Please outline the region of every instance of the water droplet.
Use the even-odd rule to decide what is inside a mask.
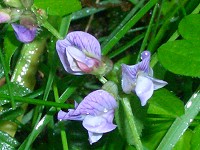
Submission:
[[[189,108],[192,104],[192,102],[190,101],[186,104],[186,108]]]
[[[193,120],[194,119],[190,119],[190,124]]]
[[[105,107],[103,111],[104,113],[108,112],[108,111]]]
[[[196,92],[193,97],[194,98],[196,98],[197,94]]]

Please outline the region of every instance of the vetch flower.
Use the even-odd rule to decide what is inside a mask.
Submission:
[[[141,55],[141,57],[142,61],[135,65],[131,65],[131,66],[124,64],[122,64],[122,88],[124,92],[128,94],[134,91],[139,98],[142,106],[146,105],[147,102],[149,98],[153,95],[153,91],[163,87],[167,84],[167,82],[153,78],[153,71],[151,67],[149,66],[150,60],[150,55],[151,55],[149,51],[144,51]]]
[[[70,33],[62,40],[58,40],[56,44],[56,48],[60,59],[63,65],[65,70],[69,73],[77,75],[86,74],[95,74],[95,75],[99,74],[103,74],[108,71],[108,69],[107,64],[103,62],[101,55],[101,48],[99,43],[97,39],[93,36],[88,33],[80,31],[75,31]]]
[[[11,23],[13,24],[11,24],[13,28],[17,39],[22,42],[24,43],[28,43],[33,41],[36,35],[37,31],[37,27],[34,26],[30,28],[24,26],[19,24]]]
[[[70,109],[67,113],[61,110],[58,114],[57,118],[61,121],[62,120],[74,120],[83,121],[82,124],[84,128],[88,130],[89,140],[90,144],[92,144],[96,142],[102,137],[103,133],[106,133],[111,131],[115,129],[116,127],[117,126],[112,123],[113,122],[114,114],[114,110],[117,106],[116,99],[107,92],[103,90],[96,90],[85,97],[82,102],[78,105],[79,104],[75,103],[75,109]]]

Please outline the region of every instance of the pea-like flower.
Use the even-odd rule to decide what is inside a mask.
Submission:
[[[17,39],[20,41],[24,43],[28,43],[33,41],[36,35],[37,31],[37,27],[34,27],[34,26],[30,28],[24,26],[19,24],[11,23],[13,24],[11,24],[13,28]]]
[[[63,65],[65,70],[69,73],[77,75],[86,74],[95,74],[95,75],[104,73],[106,69],[107,69],[105,64],[103,63],[101,55],[101,48],[99,43],[97,39],[93,36],[88,33],[80,31],[75,31],[70,33],[62,40],[58,40],[56,44],[56,48],[60,59]]]
[[[151,55],[149,51],[144,51],[141,55],[141,57],[142,61],[135,65],[131,65],[131,66],[124,64],[122,64],[122,88],[124,92],[128,94],[134,91],[139,98],[142,106],[146,105],[147,102],[149,98],[153,95],[153,91],[163,87],[167,84],[167,82],[153,78],[153,71],[151,67],[149,66],[150,60],[150,55]]]
[[[96,142],[102,137],[103,133],[106,133],[111,131],[115,129],[116,127],[117,126],[112,123],[113,122],[114,114],[114,110],[117,106],[116,99],[107,92],[103,90],[96,90],[85,97],[82,102],[78,105],[79,104],[75,103],[75,109],[70,109],[67,113],[61,110],[58,114],[57,118],[61,121],[62,120],[74,120],[83,121],[82,124],[84,128],[88,130],[89,140],[90,144],[92,144]]]

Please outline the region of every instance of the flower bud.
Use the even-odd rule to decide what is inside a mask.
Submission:
[[[37,32],[37,28],[36,27],[28,28],[22,25],[16,24],[12,23],[14,24],[11,24],[13,28],[17,39],[22,42],[24,43],[28,43],[33,41],[35,37]]]
[[[108,59],[102,58],[100,45],[97,39],[93,36],[85,32],[80,31],[76,31],[68,34],[64,40],[58,40],[56,44],[56,48],[61,61],[63,65],[65,70],[69,73],[77,75],[85,74],[102,75],[106,74],[107,72],[111,70],[112,66],[112,62]]]

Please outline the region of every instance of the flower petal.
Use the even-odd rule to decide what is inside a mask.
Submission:
[[[61,110],[58,112],[57,119],[61,121],[62,120],[75,120],[82,121],[84,118],[85,117],[80,114],[74,114],[75,110],[71,109],[71,111],[70,109],[68,113],[67,113]]]
[[[15,32],[16,38],[20,41],[24,43],[28,43],[33,41],[36,35],[37,29],[36,27],[31,27],[33,28],[29,29],[22,25],[16,24],[12,23],[14,24],[11,24]]]
[[[89,137],[89,141],[91,145],[92,144],[96,142],[101,138],[103,134],[102,133],[98,133],[88,132]]]
[[[83,52],[76,48],[71,46],[67,46],[69,47],[66,47],[66,53],[68,58],[70,58],[70,56],[74,59],[76,60],[71,61],[73,60],[68,59],[70,66],[73,71],[80,71],[80,70],[84,72],[89,72],[86,70],[92,70],[92,68],[95,64],[96,63],[95,59],[90,58],[86,56]],[[75,62],[76,66],[72,65],[71,64],[75,61],[76,63]]]
[[[131,91],[135,89],[137,75],[138,65],[129,66],[124,64],[122,64],[122,88],[125,93],[129,94]]]
[[[93,36],[88,33],[80,31],[75,31],[70,33],[66,36],[66,40],[69,41],[70,45],[68,46],[73,46],[79,49],[85,53],[89,56],[93,58],[95,58],[99,60],[100,62],[101,58],[101,50],[100,45],[97,39]]]
[[[151,53],[148,51],[143,51],[141,54],[141,59],[144,60],[144,59],[149,58],[151,57]]]
[[[94,116],[88,115],[84,118],[83,123],[84,128],[85,128],[89,131],[95,133],[104,133],[109,132],[115,129],[117,126],[112,123],[113,119],[112,120],[110,123],[110,119],[108,123],[107,117],[113,118],[114,116],[114,112],[113,110],[104,114],[106,116]]]
[[[149,74],[150,68],[149,64],[150,62],[150,55],[149,57],[145,56],[141,56],[144,57],[141,62],[137,64],[138,66],[138,71],[145,72],[145,73]],[[144,52],[143,51],[143,53],[144,53]]]
[[[139,98],[141,102],[142,107],[143,106],[146,105],[146,104],[148,100],[153,94],[154,87],[153,82],[149,79],[141,75],[139,75],[137,79],[137,81],[135,90],[136,94]]]
[[[113,96],[112,96],[107,92],[103,90],[97,90],[93,92],[92,92],[86,96],[83,100],[78,106],[76,110],[77,111],[78,111],[83,115],[98,115],[104,112],[115,109],[117,106],[116,100],[115,100]]]
[[[151,79],[152,83],[153,81],[154,86],[154,90],[160,89],[161,88],[168,84],[166,81],[161,80],[148,76],[146,77],[150,79]]]

